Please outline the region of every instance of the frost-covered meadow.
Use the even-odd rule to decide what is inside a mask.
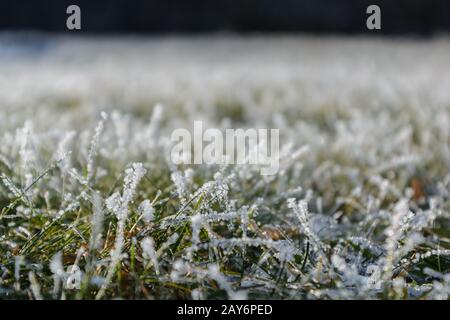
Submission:
[[[47,299],[179,299],[248,298],[303,299],[449,299],[450,288],[450,38],[425,40],[262,36],[241,37],[223,36],[172,38],[54,38],[28,37],[4,34],[0,38],[0,298]],[[254,165],[204,165],[174,166],[170,159],[170,134],[176,128],[190,128],[196,119],[216,128],[280,128],[280,170],[276,175],[263,177]]]

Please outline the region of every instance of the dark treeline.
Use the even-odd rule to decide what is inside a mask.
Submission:
[[[408,33],[426,35],[450,30],[450,1],[445,0],[294,0],[138,0],[5,0],[0,2],[0,30],[32,30],[66,32],[66,7],[71,4],[78,4],[82,10],[82,32],[104,33],[141,33],[193,32],[216,31],[252,32],[305,32],[328,33],[355,33],[366,32],[366,7],[371,4],[380,5],[382,14],[382,30],[376,33],[391,34],[403,34]]]

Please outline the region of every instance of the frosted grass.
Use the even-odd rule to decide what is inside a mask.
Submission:
[[[311,299],[449,299],[450,125],[450,42],[445,38],[424,40],[311,37],[233,37],[229,36],[180,38],[43,38],[36,42],[4,35],[0,36],[0,298],[61,299],[87,298],[166,299],[254,298]],[[176,128],[191,128],[196,119],[216,128],[280,128],[280,171],[272,176],[261,176],[258,169],[250,165],[174,165],[170,160],[170,134]]]

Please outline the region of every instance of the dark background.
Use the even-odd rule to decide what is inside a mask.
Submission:
[[[82,30],[77,32],[102,33],[179,33],[228,31],[233,32],[301,32],[324,33],[375,33],[366,29],[366,8],[371,4],[378,4],[381,8],[382,30],[374,32],[380,34],[411,34],[426,35],[450,31],[450,0],[444,0],[231,0],[85,0],[0,0],[0,30],[5,31],[30,30],[60,32],[66,32],[67,6],[71,4],[80,5],[82,13]]]

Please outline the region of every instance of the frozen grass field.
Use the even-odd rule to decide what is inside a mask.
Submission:
[[[450,286],[450,39],[417,40],[316,37],[282,37],[100,38],[44,38],[13,35],[0,36],[0,299],[180,299],[253,299],[449,299]],[[174,166],[170,160],[170,135],[175,128],[191,128],[194,120],[203,120],[208,126],[219,128],[280,128],[280,170],[276,175],[263,177],[254,165],[215,166],[211,165]]]

